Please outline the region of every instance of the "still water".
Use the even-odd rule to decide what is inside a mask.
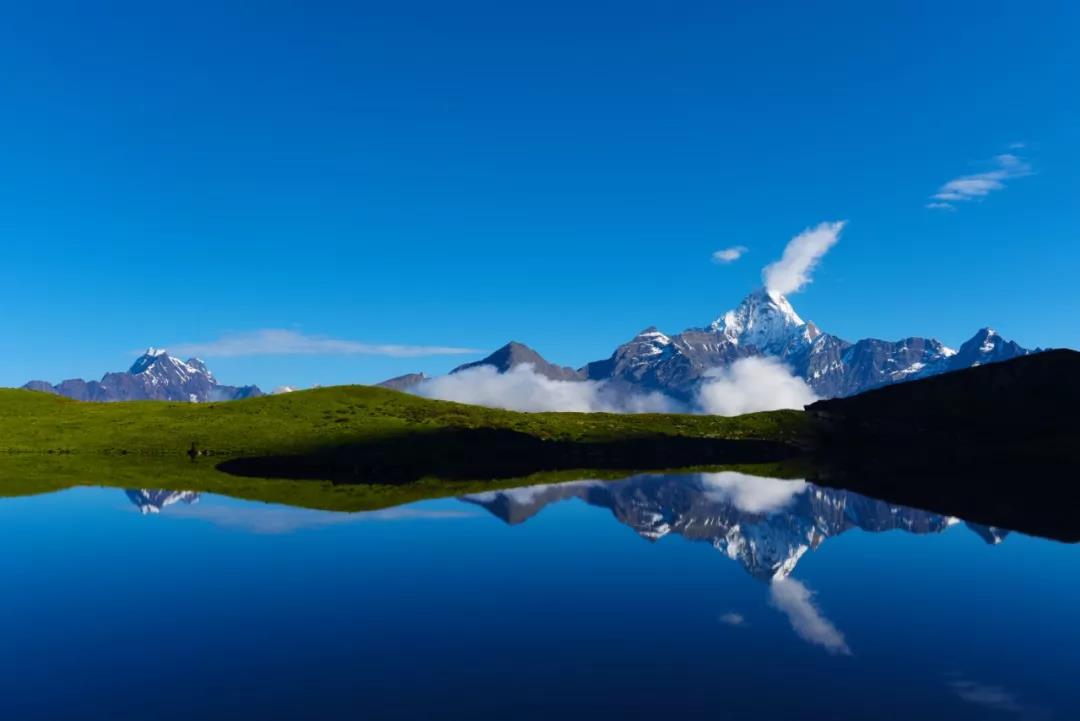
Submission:
[[[882,719],[1080,719],[1080,546],[1055,543],[804,483],[718,473],[637,477],[624,481],[537,486],[420,503],[372,513],[348,514],[275,506],[195,493],[83,488],[39,496],[0,499],[0,718],[7,719],[608,719]]]

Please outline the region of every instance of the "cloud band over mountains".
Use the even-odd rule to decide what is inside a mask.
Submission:
[[[787,408],[798,409],[818,399],[808,385],[776,359],[751,357],[738,360],[731,368],[718,371],[707,378],[690,404],[684,404],[660,392],[625,391],[603,381],[550,379],[537,372],[533,364],[522,364],[502,373],[492,366],[480,366],[426,380],[410,392],[429,398],[528,412],[558,411],[567,412],[653,413],[660,412],[700,413],[730,416],[749,412]]]
[[[632,413],[655,412],[676,412],[684,410],[677,402],[661,393],[620,393],[607,383],[595,381],[569,381],[550,379],[537,372],[533,364],[517,365],[502,374],[493,366],[478,366],[447,375],[429,379],[411,391],[429,398],[528,412],[558,411],[569,412],[613,412]]]

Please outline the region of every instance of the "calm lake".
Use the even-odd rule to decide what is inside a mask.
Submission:
[[[354,514],[299,509],[194,493],[86,488],[0,500],[0,578],[0,719],[606,719],[1073,719],[1080,718],[1080,546],[1043,540],[807,484],[729,473],[641,476],[618,482],[588,481],[505,490]]]

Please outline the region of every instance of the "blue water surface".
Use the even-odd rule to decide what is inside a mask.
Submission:
[[[1080,547],[1031,537],[802,483],[720,473],[658,476],[513,489],[358,514],[313,511],[197,494],[91,488],[0,500],[0,640],[0,719],[657,719],[879,719],[1080,719]]]

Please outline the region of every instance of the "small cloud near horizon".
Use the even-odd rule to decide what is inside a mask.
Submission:
[[[1023,158],[1013,153],[1002,153],[990,159],[991,169],[982,172],[957,177],[943,184],[924,207],[936,210],[956,210],[956,203],[979,200],[1006,187],[1006,181],[1029,176],[1034,174],[1031,164]],[[1023,143],[1014,143],[1007,146],[1012,150],[1020,150],[1027,146]]]
[[[424,356],[476,354],[482,352],[476,349],[452,346],[389,344],[373,344],[350,340],[308,335],[300,332],[282,329],[262,329],[253,331],[229,334],[211,341],[180,343],[166,346],[173,355],[205,357],[232,357],[274,355],[369,355],[407,358]]]
[[[746,246],[734,246],[715,251],[711,256],[714,263],[721,264],[729,264],[736,261],[749,251]]]

